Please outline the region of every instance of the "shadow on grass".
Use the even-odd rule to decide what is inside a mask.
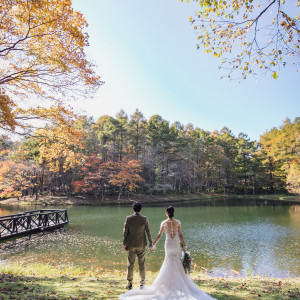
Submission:
[[[300,283],[298,279],[283,279],[282,281],[274,278],[267,279],[261,278],[225,278],[227,279],[219,278],[220,279],[213,278],[210,280],[194,280],[201,290],[202,289],[218,300],[239,299],[260,299],[264,300],[283,299],[300,299],[299,287]]]
[[[50,299],[54,300],[71,299],[116,299],[118,295],[124,293],[124,288],[123,283],[113,280],[99,277],[79,276],[54,276],[50,277],[44,276],[26,276],[20,275],[0,274],[0,300],[13,299],[34,299],[41,300]]]
[[[44,299],[55,299],[57,294],[55,286],[45,284],[51,279],[43,278],[39,278],[27,276],[21,276],[6,274],[0,274],[0,289],[1,293],[0,295],[0,299]]]
[[[126,278],[123,273],[117,272],[103,272],[96,275],[71,275],[65,274],[62,276],[30,275],[24,275],[5,273],[0,274],[0,300],[14,299],[27,300],[41,300],[50,299],[54,300],[71,299],[117,299],[118,295],[125,293]],[[293,279],[255,278],[251,279],[247,278],[222,278],[202,277],[204,278],[194,280],[201,290],[202,290],[219,300],[258,299],[268,300],[279,299],[300,299],[299,286],[299,279]],[[149,283],[153,282],[155,275],[150,273],[149,279]],[[134,276],[136,277],[134,284],[138,287],[138,276]]]

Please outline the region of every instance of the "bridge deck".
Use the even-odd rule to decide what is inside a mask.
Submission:
[[[22,213],[5,216],[0,217],[0,240],[19,235],[29,234],[36,231],[40,231],[45,230],[52,229],[63,226],[69,222],[67,212],[67,210],[56,210],[45,209],[41,210],[37,210],[22,212]]]

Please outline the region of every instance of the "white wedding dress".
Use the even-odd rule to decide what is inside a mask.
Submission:
[[[178,230],[181,225],[179,221],[174,219],[173,221],[165,221],[161,223],[161,227],[166,234],[165,247],[165,258],[157,277],[152,285],[148,287],[146,286],[142,289],[133,289],[117,297],[121,300],[171,300],[175,299],[186,300],[193,300],[197,299],[200,300],[215,299],[200,289],[189,276],[185,273],[181,259],[181,251],[180,242],[178,234]]]

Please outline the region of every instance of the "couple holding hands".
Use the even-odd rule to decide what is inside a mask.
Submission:
[[[144,300],[165,300],[178,299],[182,300],[187,299],[191,300],[196,299],[200,300],[215,299],[202,291],[185,272],[181,260],[181,249],[180,242],[182,243],[184,253],[186,248],[181,228],[181,224],[179,220],[174,219],[174,208],[170,205],[166,210],[167,219],[161,223],[159,232],[153,244],[149,223],[147,217],[141,215],[142,205],[140,202],[134,202],[133,207],[134,213],[126,218],[124,226],[124,232],[123,241],[124,249],[128,251],[127,270],[128,292],[119,296],[119,299]],[[160,270],[154,282],[151,286],[145,286],[145,249],[147,244],[146,237],[146,233],[149,241],[149,250],[154,251],[156,245],[165,231],[166,236],[165,245],[165,258]],[[132,289],[134,264],[136,256],[138,257],[139,270],[141,278],[140,285],[140,289]]]

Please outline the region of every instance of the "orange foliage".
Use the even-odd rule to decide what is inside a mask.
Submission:
[[[83,140],[84,134],[83,130],[76,129],[74,126],[75,119],[75,115],[73,112],[62,107],[59,104],[48,109],[39,108],[30,110],[34,113],[41,113],[42,117],[50,119],[54,125],[39,129],[34,134],[40,138],[39,145],[39,164],[46,164],[50,171],[58,172],[62,171],[64,172],[82,163],[84,159],[84,155],[80,151],[83,147]]]
[[[0,100],[1,118],[0,123],[13,129],[17,126],[14,116],[13,108],[17,105],[17,101],[23,98],[37,95],[53,99],[56,94],[60,97],[73,96],[80,94],[86,95],[94,92],[102,83],[95,73],[93,63],[87,60],[84,50],[88,43],[88,34],[84,32],[87,22],[81,13],[72,9],[72,0],[41,0],[37,1],[31,0],[26,1],[20,0],[1,0],[0,11],[1,24],[0,29],[1,42],[0,47],[0,79],[1,95]]]
[[[23,164],[17,163],[10,161],[2,161],[0,164],[0,198],[21,197],[23,192],[21,191],[29,188],[33,186],[31,182],[23,175],[27,170],[27,166]]]
[[[74,192],[77,193],[82,192],[86,192],[90,190],[90,185],[86,182],[83,180],[79,181],[74,181],[72,184],[74,188]]]
[[[17,122],[15,119],[15,112],[13,112],[14,107],[16,106],[14,102],[4,93],[4,90],[0,89],[0,128],[7,129],[5,128],[10,128],[14,130],[17,124]]]
[[[138,186],[138,182],[143,182],[144,180],[139,174],[142,170],[141,161],[139,160],[133,160],[126,158],[121,161],[117,161],[117,162],[110,161],[105,163],[106,167],[111,170],[111,174],[109,175],[110,179],[109,182],[114,186],[115,186],[119,187],[122,191],[123,187],[128,186],[129,190],[131,191],[135,190]]]
[[[106,165],[102,163],[101,159],[95,156],[95,155],[91,155],[86,161],[84,165],[81,170],[83,170],[81,174],[84,178],[84,180],[76,181],[72,183],[74,188],[74,191],[78,193],[79,192],[93,192],[98,191],[100,192],[103,188],[105,183],[109,182],[107,181],[109,173],[108,175],[109,170],[107,170]]]
[[[96,194],[102,192],[102,197],[104,197],[105,191],[105,186],[111,185],[119,188],[119,197],[126,186],[131,191],[135,190],[138,186],[138,183],[144,181],[142,177],[138,173],[142,172],[141,162],[138,160],[131,160],[126,158],[122,161],[112,161],[102,162],[102,160],[94,155],[89,157],[85,164],[82,168],[82,175],[84,176],[84,180],[76,181],[72,183],[74,188],[74,192],[94,192],[96,196]]]
[[[296,194],[300,195],[300,168],[299,163],[297,164],[292,164],[290,168],[288,173],[286,182],[287,184],[287,189],[289,193]]]

